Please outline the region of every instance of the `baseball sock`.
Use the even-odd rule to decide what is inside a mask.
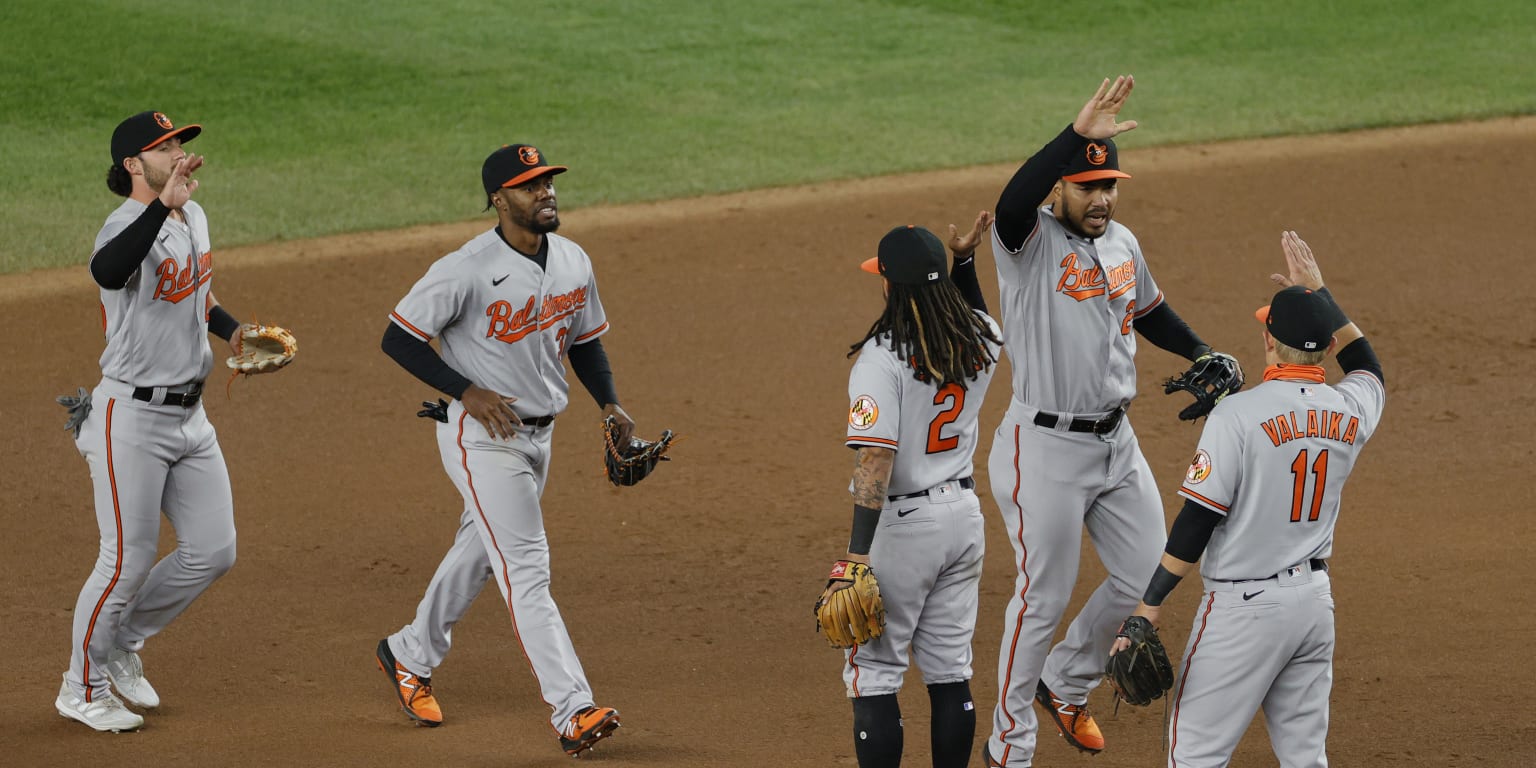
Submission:
[[[903,728],[896,694],[853,698],[855,750],[860,768],[899,768],[903,747]]]
[[[927,686],[931,705],[931,743],[934,768],[965,768],[969,763],[971,757],[976,724],[975,708],[967,680],[953,683],[934,684]]]

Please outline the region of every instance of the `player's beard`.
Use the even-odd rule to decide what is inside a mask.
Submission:
[[[530,232],[540,235],[556,231],[559,226],[558,209],[555,209],[553,216],[546,221],[542,220],[536,210],[530,213],[514,212],[512,218],[515,225]]]
[[[163,192],[165,184],[167,183],[171,174],[170,170],[162,171],[149,163],[145,162],[141,159],[141,164],[146,185],[154,192],[158,195]]]
[[[1061,195],[1057,202],[1056,209],[1060,212],[1058,218],[1065,226],[1076,234],[1087,239],[1092,239],[1102,236],[1107,230],[1109,222],[1113,220],[1113,208],[1104,207],[1105,220],[1102,228],[1095,232],[1088,231],[1084,222],[1085,218],[1092,209],[1090,205],[1079,212],[1073,209],[1068,203],[1065,195]]]

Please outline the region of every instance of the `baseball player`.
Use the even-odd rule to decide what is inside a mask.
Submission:
[[[615,708],[598,707],[550,589],[550,565],[540,500],[549,469],[554,419],[568,404],[568,388],[561,359],[569,355],[573,370],[604,411],[620,424],[624,443],[633,435],[634,422],[619,405],[609,361],[598,338],[609,329],[590,260],[581,246],[555,233],[559,223],[554,177],[568,168],[550,164],[535,146],[520,144],[500,148],[486,158],[481,172],[488,208],[496,208],[498,224],[436,262],[393,310],[382,344],[384,351],[415,376],[454,399],[436,433],[444,468],[462,495],[464,505],[456,539],[431,579],[413,622],[379,643],[375,654],[407,716],[422,725],[438,726],[444,717],[431,689],[431,674],[449,652],[452,630],[489,578],[493,578],[505,599],[521,649],[535,676],[564,751],[575,757],[614,732],[621,722]],[[441,356],[427,343],[438,337]]]
[[[1285,287],[1260,311],[1267,367],[1261,385],[1226,398],[1211,412],[1179,493],[1187,500],[1172,526],[1164,554],[1134,613],[1157,623],[1163,600],[1200,559],[1205,591],[1191,629],[1173,700],[1167,765],[1182,768],[1224,766],[1260,706],[1278,763],[1287,768],[1328,765],[1325,751],[1335,638],[1334,609],[1328,565],[1342,491],[1362,448],[1380,423],[1385,398],[1382,369],[1370,344],[1338,308],[1325,286],[1310,247],[1292,231],[1281,236],[1290,275],[1272,278]],[[1345,377],[1329,387],[1321,361],[1334,348]]]
[[[1030,766],[1036,746],[1037,719],[1030,702],[1037,702],[1072,746],[1092,754],[1105,748],[1102,733],[1085,706],[1089,692],[1102,678],[1104,661],[1121,620],[1133,607],[1166,539],[1161,498],[1125,411],[1135,395],[1136,332],[1161,348],[1193,361],[1213,353],[1164,300],[1134,234],[1114,220],[1121,173],[1113,137],[1138,125],[1116,119],[1134,85],[1130,76],[1104,81],[1068,127],[1024,163],[999,196],[992,242],[999,279],[1003,335],[1012,361],[1013,399],[994,437],[988,472],[1016,558],[1016,587],[1006,610],[998,665],[999,697],[987,746],[989,765]],[[1049,647],[1077,580],[1082,529],[1086,526],[1108,575],[1070,625],[1063,641]]]
[[[155,708],[161,699],[144,674],[138,651],[235,563],[236,545],[231,486],[220,444],[199,400],[213,361],[207,333],[229,341],[232,352],[239,354],[238,332],[242,327],[213,296],[211,246],[206,215],[192,197],[204,157],[187,153],[183,147],[202,132],[198,124],[177,127],[160,111],[146,111],[123,120],[113,131],[107,188],[126,199],[108,217],[96,237],[89,271],[99,287],[106,346],[100,358],[102,380],[88,396],[69,399],[76,446],[90,467],[100,539],[99,555],[75,605],[70,664],[55,704],[59,713],[101,731],[133,730],[145,722],[109,689],[139,708]],[[156,563],[161,511],[177,531],[176,549]]]
[[[961,768],[970,762],[976,718],[969,685],[979,582],[984,554],[984,521],[972,478],[980,408],[1001,350],[1000,329],[986,313],[972,255],[991,219],[984,211],[966,236],[956,237],[951,226],[955,265],[947,276],[943,243],[928,230],[910,225],[891,230],[879,243],[877,255],[861,266],[884,277],[886,302],[881,316],[848,355],[859,354],[849,379],[850,406],[846,444],[858,452],[850,489],[855,499],[848,555],[834,569],[865,563],[878,575],[886,612],[886,630],[877,638],[846,650],[843,678],[853,705],[856,755],[861,768],[898,767],[904,745],[898,697],[911,650],[923,674],[931,702],[933,766]],[[823,600],[846,582],[828,584]]]

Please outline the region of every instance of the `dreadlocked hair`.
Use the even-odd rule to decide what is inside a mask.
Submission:
[[[870,339],[887,345],[912,368],[916,379],[925,382],[933,381],[940,385],[955,383],[965,390],[967,378],[971,381],[998,361],[984,341],[1002,345],[981,315],[973,311],[952,281],[941,280],[935,283],[917,286],[890,284],[884,311],[864,337],[850,347],[848,358],[859,352]]]

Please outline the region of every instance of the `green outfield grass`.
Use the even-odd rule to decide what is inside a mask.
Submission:
[[[1142,121],[1127,147],[1533,113],[1536,101],[1536,4],[1526,0],[1390,1],[1178,0],[1081,4],[970,0],[808,1],[795,0],[524,3],[465,0],[237,0],[180,6],[145,0],[9,1],[0,31],[0,135],[4,214],[0,272],[83,263],[102,218],[118,201],[104,186],[110,131],[122,117],[149,107],[206,127],[192,147],[208,155],[197,197],[210,211],[217,246],[462,219],[479,215],[478,168],[487,152],[503,143],[528,140],[574,171],[560,180],[566,207],[695,195],[811,181],[1022,159],[1068,121],[1102,76],[1132,71],[1139,85],[1125,116]]]

